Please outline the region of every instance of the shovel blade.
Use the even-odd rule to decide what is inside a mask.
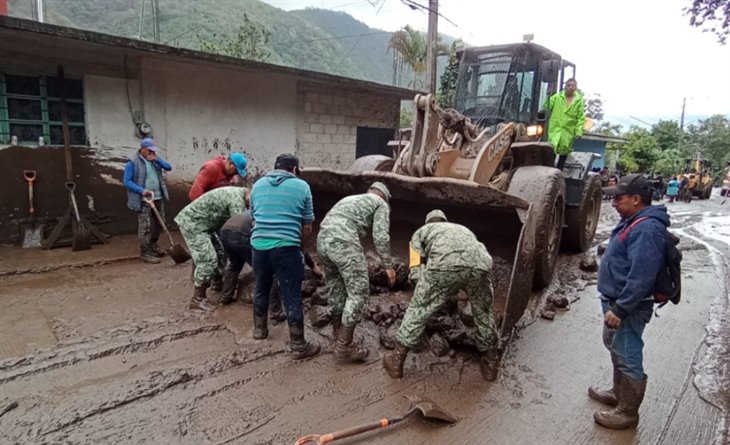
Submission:
[[[41,247],[43,228],[42,224],[41,226],[36,226],[24,229],[24,234],[22,246],[24,248],[37,248]]]
[[[177,264],[181,264],[191,259],[191,256],[185,247],[181,244],[173,244],[168,248],[166,252],[173,260]]]
[[[73,227],[72,250],[73,251],[91,250],[91,234],[87,227],[82,224],[73,223],[72,229]]]
[[[439,421],[447,423],[456,423],[458,420],[450,414],[443,410],[439,405],[427,398],[419,396],[405,396],[411,403],[411,408],[410,412],[418,412],[425,420],[434,421]]]

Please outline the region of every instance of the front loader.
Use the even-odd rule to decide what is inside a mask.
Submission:
[[[573,66],[545,48],[529,43],[466,49],[462,51],[455,109],[441,109],[431,95],[417,95],[414,100],[414,117],[410,140],[398,147],[393,158],[379,155],[358,158],[349,171],[308,168],[301,173],[312,189],[318,220],[343,196],[364,192],[373,181],[383,181],[391,191],[391,232],[394,255],[407,260],[408,240],[431,209],[442,209],[451,221],[465,225],[479,237],[495,260],[495,315],[503,337],[508,336],[527,307],[532,289],[541,289],[551,281],[560,248],[582,252],[591,246],[599,215],[602,195],[599,176],[590,174],[595,153],[572,153],[561,172],[555,168],[552,146],[544,140],[546,117],[540,106]]]

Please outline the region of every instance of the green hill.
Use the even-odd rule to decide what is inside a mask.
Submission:
[[[385,84],[393,84],[393,54],[387,50],[390,33],[369,27],[346,13],[319,9],[307,9],[288,12],[256,0],[159,0],[161,43],[199,50],[201,39],[208,42],[218,36],[225,38],[235,36],[245,13],[251,21],[265,26],[272,32],[271,57],[268,61],[277,64],[373,81]],[[140,0],[65,0],[46,3],[46,22],[127,37],[153,40],[151,12],[148,1],[140,34]],[[31,18],[31,2],[27,0],[9,0],[9,14],[16,17]],[[412,76],[406,72],[400,76],[406,83]]]

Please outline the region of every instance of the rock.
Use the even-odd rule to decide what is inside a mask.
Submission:
[[[379,341],[380,345],[389,350],[395,349],[395,343],[396,345],[395,336],[399,324],[394,324],[387,328],[383,327],[379,327]]]
[[[542,318],[549,320],[554,320],[556,313],[554,310],[547,309],[543,309],[540,314]]]
[[[563,309],[568,307],[570,303],[570,302],[567,297],[563,296],[551,296],[550,301],[555,308]]]
[[[438,357],[443,357],[449,353],[450,347],[448,341],[438,334],[433,334],[430,339],[429,344],[430,348],[434,355]]]
[[[454,349],[450,349],[448,354],[450,358],[455,358],[456,356],[456,351]]]
[[[606,243],[602,243],[598,245],[596,249],[598,255],[600,256],[604,254],[607,248],[607,244]]]
[[[302,296],[302,298],[306,299],[311,297],[316,291],[317,289],[317,285],[315,281],[310,279],[311,280],[306,280],[302,282],[301,292]]]
[[[581,259],[579,266],[581,270],[588,272],[596,272],[598,269],[598,264],[596,259],[594,255],[590,254],[585,254]]]
[[[319,287],[311,294],[310,299],[311,304],[313,305],[328,306],[328,301],[327,297],[326,288],[322,287]]]
[[[331,317],[329,311],[326,307],[322,306],[312,306],[309,311],[310,322],[313,327],[317,328],[321,328],[325,326],[330,323]]]
[[[467,301],[459,301],[458,306],[458,310],[459,316],[463,324],[468,327],[475,327],[474,322],[473,315],[470,303]]]

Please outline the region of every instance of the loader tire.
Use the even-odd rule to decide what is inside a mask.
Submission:
[[[563,231],[562,238],[562,246],[564,250],[578,252],[583,252],[587,250],[591,247],[598,223],[600,214],[602,195],[602,184],[599,176],[589,176],[586,181],[579,206],[566,206],[565,213],[565,220],[566,226]]]
[[[351,165],[349,171],[353,172],[376,171],[392,171],[394,163],[394,159],[383,155],[368,155],[356,159]]]
[[[542,289],[550,283],[555,267],[560,246],[563,225],[565,182],[560,171],[552,167],[538,166],[525,166],[516,170],[512,176],[507,193],[524,199],[533,205],[533,216],[536,226],[534,261],[535,271],[532,285],[534,289]]]

